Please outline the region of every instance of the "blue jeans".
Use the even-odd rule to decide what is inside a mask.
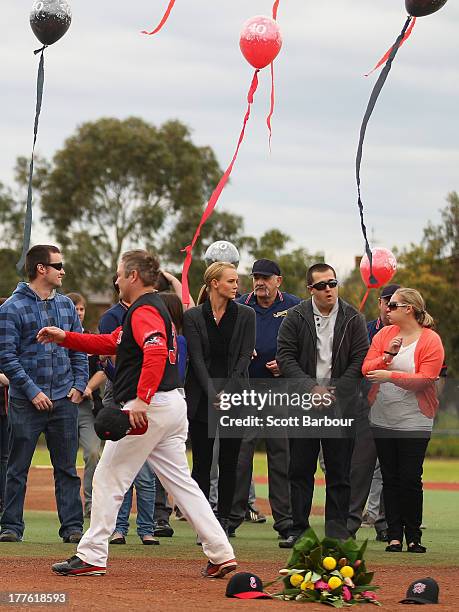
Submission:
[[[27,400],[10,397],[8,417],[10,436],[10,452],[8,460],[5,502],[5,508],[0,522],[2,531],[10,531],[22,538],[24,530],[23,512],[27,478],[31,462],[40,434],[44,432],[54,471],[55,491],[56,501],[60,523],[59,535],[63,538],[74,532],[83,532],[83,515],[80,494],[80,481],[76,469],[76,459],[78,447],[78,406],[65,398],[53,401],[53,411],[39,411]]]
[[[5,501],[6,470],[8,457],[8,425],[7,416],[0,414],[0,515],[3,509]]]
[[[154,529],[155,487],[155,475],[146,461],[142,467],[128,491],[126,493],[118,514],[115,531],[125,536],[127,535],[129,528],[129,517],[132,505],[133,489],[135,485],[137,500],[137,533],[141,538],[147,535],[153,535]]]

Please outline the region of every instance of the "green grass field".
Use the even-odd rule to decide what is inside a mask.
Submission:
[[[426,490],[424,496],[424,523],[428,526],[423,535],[423,542],[428,548],[428,555],[391,555],[384,553],[384,543],[374,542],[374,529],[361,529],[358,534],[359,541],[369,537],[367,559],[371,563],[429,567],[439,565],[449,565],[459,568],[459,525],[457,519],[457,509],[459,505],[459,491],[438,491]],[[19,544],[1,544],[1,556],[46,557],[52,559],[66,558],[75,547],[62,544],[58,536],[58,522],[55,512],[25,512],[26,527],[25,541]],[[187,523],[171,520],[175,533],[174,538],[162,538],[159,547],[143,547],[135,532],[135,517],[131,517],[131,532],[126,546],[110,548],[111,557],[146,557],[190,559],[202,559],[202,551],[195,544],[195,535]],[[237,537],[232,540],[237,555],[241,560],[262,559],[279,563],[279,568],[288,560],[289,552],[278,548],[277,537],[270,520],[267,524],[256,525],[245,523],[237,532]],[[425,460],[424,480],[436,482],[459,482],[459,460]],[[255,475],[266,475],[266,455],[258,453],[255,459]],[[46,449],[39,448],[34,456],[33,465],[49,465],[49,457]],[[319,536],[323,536],[323,517],[313,517],[312,524]],[[324,487],[316,487],[314,504],[323,505],[325,492]],[[267,485],[257,484],[257,497],[267,498]],[[83,465],[80,455],[78,465]],[[319,470],[317,476],[323,476]]]

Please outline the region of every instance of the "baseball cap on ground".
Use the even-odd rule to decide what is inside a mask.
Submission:
[[[438,583],[432,578],[428,577],[414,581],[408,588],[405,599],[402,600],[398,603],[407,604],[438,604],[439,588]]]
[[[391,298],[394,293],[399,289],[401,288],[401,286],[397,284],[392,284],[384,287],[381,292],[380,295],[381,298]]]
[[[232,597],[242,599],[271,598],[271,596],[263,591],[263,585],[261,579],[254,574],[245,572],[240,572],[235,574],[234,574],[227,584],[226,593],[225,592],[226,597]]]
[[[96,433],[100,439],[105,440],[117,441],[123,438],[127,435],[142,435],[148,430],[148,424],[141,428],[132,429],[129,419],[129,410],[120,410],[116,408],[104,408],[99,411],[95,420],[94,427]]]
[[[270,276],[274,275],[281,276],[281,271],[277,263],[271,260],[267,259],[260,259],[255,261],[252,267],[251,275],[257,274],[265,276]]]

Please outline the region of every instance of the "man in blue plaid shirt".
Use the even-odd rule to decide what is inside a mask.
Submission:
[[[10,431],[9,453],[4,511],[1,520],[0,542],[18,542],[22,540],[24,529],[23,511],[28,471],[40,434],[44,432],[54,470],[56,503],[61,526],[59,532],[64,542],[75,543],[82,537],[83,515],[80,494],[80,481],[76,469],[76,458],[78,446],[78,405],[88,382],[88,360],[86,354],[70,351],[57,345],[37,344],[36,336],[41,327],[55,325],[68,331],[83,331],[75,307],[70,299],[56,292],[61,286],[65,274],[61,254],[57,246],[37,245],[28,251],[25,266],[30,283],[20,282],[12,295],[0,308],[0,368],[10,381],[8,415]]]

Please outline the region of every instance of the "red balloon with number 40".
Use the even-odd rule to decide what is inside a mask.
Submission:
[[[261,69],[272,63],[278,54],[282,46],[282,38],[281,33],[276,21],[267,16],[259,15],[251,18],[244,23],[241,33],[240,40],[240,48],[246,60],[255,68]]]

